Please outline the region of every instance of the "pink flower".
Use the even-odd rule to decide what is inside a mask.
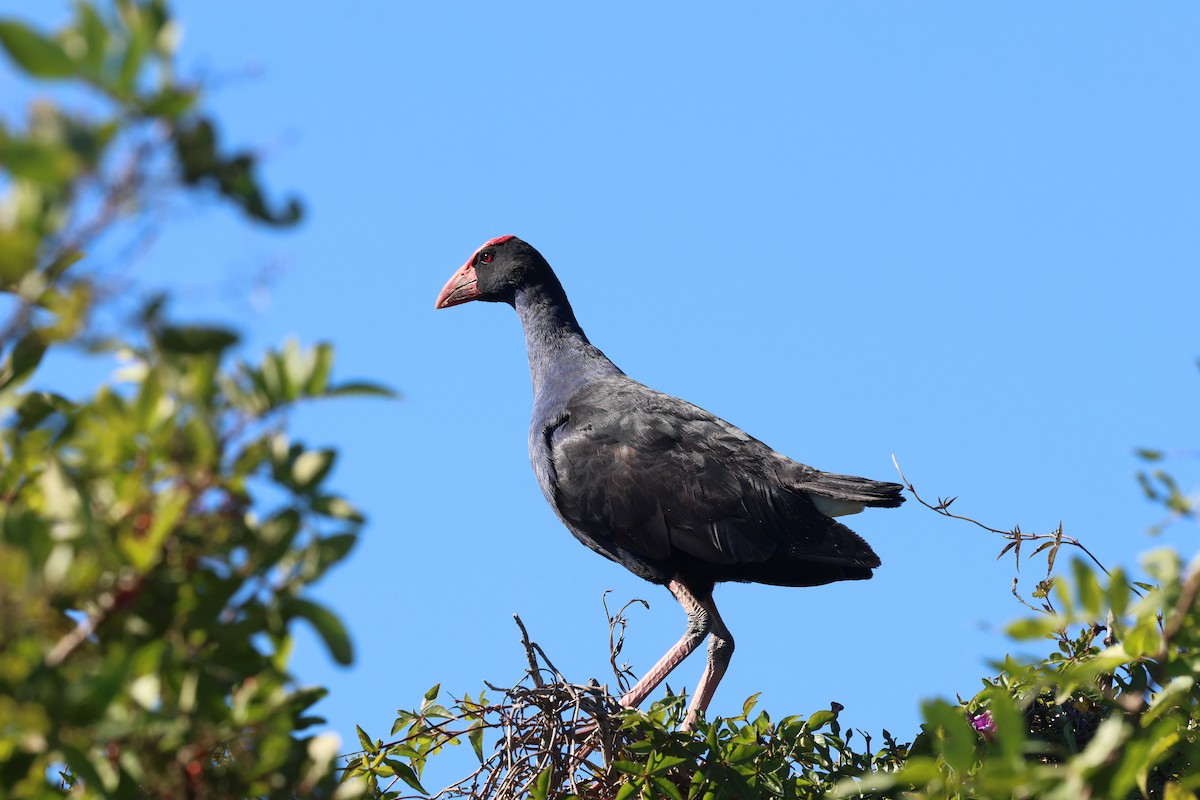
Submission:
[[[990,711],[986,710],[982,712],[974,715],[968,714],[968,718],[973,728],[983,736],[986,740],[992,741],[995,730],[995,723]]]

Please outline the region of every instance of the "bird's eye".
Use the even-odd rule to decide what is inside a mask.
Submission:
[[[482,263],[490,263],[493,259],[493,254],[489,252],[485,252],[480,255],[479,261]]]

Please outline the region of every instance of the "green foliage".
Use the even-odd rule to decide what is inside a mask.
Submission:
[[[870,775],[838,787],[837,797],[1106,797],[1193,797],[1200,784],[1200,695],[1194,677],[1200,673],[1200,633],[1194,623],[1199,572],[1182,575],[1176,554],[1163,550],[1147,556],[1146,567],[1160,583],[1126,613],[1116,612],[1130,588],[1119,572],[1103,582],[1084,561],[1073,562],[1071,579],[1057,578],[1054,591],[1065,611],[1045,618],[1026,618],[1010,626],[1010,633],[1023,642],[1055,641],[1056,651],[1035,662],[1007,657],[981,692],[964,704],[930,703],[924,707],[925,726],[914,747],[915,755],[896,773]]]
[[[139,214],[153,193],[210,187],[254,221],[280,226],[299,219],[298,203],[277,212],[268,208],[250,156],[220,152],[215,122],[201,113],[199,88],[177,82],[171,60],[178,26],[161,0],[119,0],[107,5],[78,2],[73,23],[49,35],[13,19],[0,20],[0,47],[26,76],[64,81],[91,94],[88,116],[40,99],[23,126],[1,121],[0,286],[11,314],[0,329],[0,784],[6,797],[324,797],[333,794],[336,737],[307,735],[322,688],[297,688],[288,670],[294,623],[310,624],[338,663],[352,661],[352,643],[339,617],[305,595],[309,586],[349,553],[365,518],[327,485],[337,452],[288,438],[285,412],[299,402],[354,393],[387,394],[373,384],[332,385],[333,348],[326,343],[305,349],[292,341],[255,364],[233,360],[238,334],[222,327],[172,322],[163,296],[147,300],[137,322],[101,338],[92,331],[104,271],[91,254],[97,242],[144,224]],[[45,386],[39,370],[47,356],[64,350],[115,360],[113,377],[90,393]]]
[[[110,233],[115,220],[138,215],[161,185],[211,189],[243,211],[249,219],[272,225],[291,225],[301,217],[300,203],[291,199],[280,211],[271,208],[256,177],[256,158],[248,153],[225,154],[219,148],[216,122],[202,112],[200,87],[178,81],[171,57],[179,37],[179,27],[162,0],[115,0],[110,4],[78,2],[74,22],[49,36],[13,19],[0,19],[0,46],[14,65],[30,76],[67,81],[88,91],[92,115],[86,116],[45,100],[34,104],[22,129],[0,121],[0,163],[11,182],[0,217],[0,289],[16,293],[29,302],[63,315],[59,338],[70,338],[90,305],[86,281],[64,280],[64,274],[99,236]]]

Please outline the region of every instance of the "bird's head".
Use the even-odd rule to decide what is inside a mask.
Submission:
[[[512,235],[505,235],[486,241],[449,280],[438,295],[434,308],[440,309],[476,300],[513,303],[517,289],[539,279],[549,268],[544,259],[531,245]]]

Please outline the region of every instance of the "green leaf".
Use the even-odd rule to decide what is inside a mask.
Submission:
[[[1135,782],[1146,797],[1150,794],[1147,789],[1147,781],[1151,767],[1155,765],[1169,752],[1175,748],[1181,737],[1179,729],[1168,720],[1151,733],[1151,746],[1144,756],[1140,763],[1136,765]],[[1193,795],[1190,800],[1196,800]],[[1169,791],[1166,796],[1170,797]]]
[[[627,800],[640,791],[643,782],[635,780],[630,780],[622,785],[615,796],[613,800]],[[710,795],[705,795],[706,798]]]
[[[103,716],[108,708],[133,680],[132,671],[127,663],[110,658],[97,672],[70,684],[67,688],[65,694],[66,705],[72,708],[77,722],[98,720]]]
[[[285,226],[295,224],[301,218],[302,210],[298,201],[292,199],[281,212],[270,209],[253,174],[255,159],[245,153],[226,158],[217,153],[216,130],[209,118],[201,118],[189,127],[175,127],[174,134],[176,152],[184,182],[190,185],[210,185],[229,200],[240,206],[249,217],[270,225]]]
[[[1172,780],[1166,782],[1164,787],[1163,800],[1196,800],[1196,794],[1178,782]]]
[[[305,394],[309,396],[319,396],[325,393],[332,368],[334,355],[333,347],[329,343],[321,342],[313,349],[313,361],[312,368],[304,387]]]
[[[354,506],[343,498],[333,495],[325,495],[312,500],[312,507],[315,512],[336,519],[346,520],[357,523],[363,523],[365,518]]]
[[[430,688],[424,695],[424,700],[426,704],[430,703],[436,699],[440,691],[440,683]]]
[[[653,765],[649,772],[650,775],[662,775],[679,765],[689,760],[681,756],[660,755],[653,763]]]
[[[684,800],[683,796],[678,787],[669,780],[661,777],[656,777],[652,779],[655,786],[665,795],[673,800]]]
[[[1131,589],[1128,579],[1121,567],[1116,567],[1112,572],[1106,594],[1106,601],[1114,616],[1118,618],[1124,615],[1127,609],[1131,594]]]
[[[194,89],[181,89],[174,87],[167,87],[152,99],[142,104],[142,113],[150,117],[163,117],[174,118],[183,115],[194,107],[199,93]]]
[[[0,43],[17,64],[33,76],[45,78],[64,78],[76,74],[78,66],[60,45],[29,27],[17,21],[9,19],[0,21]]]
[[[369,382],[348,382],[330,388],[324,393],[328,396],[372,396],[390,398],[394,398],[399,396],[397,392],[380,384]]]
[[[484,763],[483,746],[483,740],[485,727],[481,718],[473,723],[468,731],[468,739],[481,764]]]
[[[1113,753],[1128,737],[1131,731],[1126,725],[1121,715],[1114,714],[1102,721],[1084,751],[1074,759],[1075,766],[1084,770],[1099,768],[1106,762]]]
[[[64,183],[74,177],[80,166],[80,160],[71,150],[56,142],[36,142],[23,139],[0,139],[0,162],[13,176],[44,185],[55,185]]]
[[[1125,632],[1122,643],[1124,649],[1133,660],[1146,654],[1157,651],[1160,639],[1156,623],[1153,619],[1141,621]]]
[[[240,337],[233,332],[223,327],[191,325],[192,326],[166,326],[158,332],[156,338],[159,345],[165,352],[184,355],[218,354],[237,343]]]
[[[1017,640],[1030,640],[1044,638],[1062,627],[1063,622],[1059,617],[1048,615],[1022,618],[1010,623],[1006,630],[1007,635]]]
[[[0,370],[0,390],[18,382],[29,376],[39,365],[47,349],[46,343],[38,333],[34,332],[24,337],[16,343],[8,358]]]
[[[359,741],[363,749],[367,751],[373,750],[374,746],[373,740],[369,736],[360,726],[356,725],[356,730]]]
[[[1078,596],[1085,612],[1092,618],[1098,618],[1103,612],[1104,591],[1101,587],[1095,574],[1083,560],[1075,557],[1072,561],[1072,570]]]
[[[1168,548],[1160,548],[1145,554],[1142,558],[1143,565],[1147,572],[1151,574],[1157,582],[1163,585],[1170,585],[1178,580],[1181,566],[1181,558],[1178,552]]]
[[[398,710],[396,718],[391,729],[391,735],[394,735],[412,723],[416,718],[412,713],[402,710]]]
[[[118,545],[133,567],[140,573],[146,573],[162,559],[164,542],[187,507],[190,497],[188,491],[178,488],[165,488],[155,497],[149,525],[143,528],[135,528],[122,532],[118,540]]]
[[[16,227],[10,228],[0,227],[0,288],[15,288],[22,279],[36,268],[40,238],[32,231]]]
[[[399,777],[409,786],[423,795],[428,796],[428,792],[421,784],[416,774],[411,767],[401,762],[392,759],[387,762]]]
[[[356,543],[358,538],[357,534],[351,533],[343,533],[322,538],[318,544],[320,566],[322,571],[339,562],[347,555]]]
[[[375,767],[375,774],[385,777],[396,775],[405,768],[404,764],[396,759],[387,757],[381,752],[379,757],[375,760],[379,763]]]
[[[1192,689],[1195,684],[1194,677],[1183,675],[1174,678],[1156,695],[1141,719],[1142,726],[1146,727],[1166,711],[1178,704]]]
[[[82,251],[71,249],[60,253],[52,263],[48,265],[44,272],[45,276],[51,280],[55,280],[61,276],[66,270],[86,257]]]
[[[308,600],[293,597],[288,599],[285,604],[286,611],[289,617],[298,617],[308,620],[325,644],[333,658],[341,665],[350,665],[353,660],[353,648],[348,634],[341,620],[334,614],[323,606]]]
[[[444,706],[439,704],[431,704],[422,708],[422,712],[427,718],[436,719],[448,719],[453,718],[453,714]]]
[[[1023,713],[1007,690],[993,687],[985,691],[988,699],[986,710],[991,715],[994,726],[993,738],[1004,757],[1017,761],[1025,751],[1028,726]]]
[[[75,4],[79,19],[77,26],[82,35],[87,47],[86,66],[95,75],[99,75],[106,53],[109,33],[96,9],[88,2],[79,1]]]
[[[126,23],[129,27],[128,34],[125,38],[126,46],[117,83],[115,89],[119,97],[125,98],[132,97],[137,87],[137,80],[150,45],[151,33],[143,22],[146,15],[138,14],[125,14]]]
[[[259,568],[264,570],[276,564],[286,553],[300,532],[302,524],[302,518],[299,512],[291,508],[287,508],[265,520],[258,529],[258,535],[263,545],[256,554]]]
[[[302,491],[308,491],[320,483],[332,468],[337,454],[331,449],[303,451],[295,459],[292,465],[292,473],[291,478],[295,486]]]
[[[552,766],[546,766],[538,775],[530,789],[530,797],[533,800],[547,800],[550,794],[552,777]]]
[[[86,507],[83,499],[74,481],[58,460],[51,458],[47,463],[37,481],[42,493],[43,515],[55,521],[68,523],[75,520]]]
[[[25,394],[17,410],[17,429],[21,431],[30,431],[53,413],[69,413],[75,406],[68,400],[60,395],[47,392],[30,392]]]
[[[157,369],[151,369],[143,378],[136,402],[134,418],[139,430],[144,431],[151,429],[157,421],[156,417],[158,413],[165,393],[161,371]]]
[[[807,724],[810,731],[814,731],[818,730],[837,717],[833,711],[827,710],[822,710],[814,713],[808,718]]]
[[[924,702],[922,706],[923,717],[936,729],[935,746],[939,749],[948,766],[961,776],[965,776],[970,770],[975,760],[975,748],[978,737],[966,719],[965,711],[961,706],[953,705],[941,700]]]

